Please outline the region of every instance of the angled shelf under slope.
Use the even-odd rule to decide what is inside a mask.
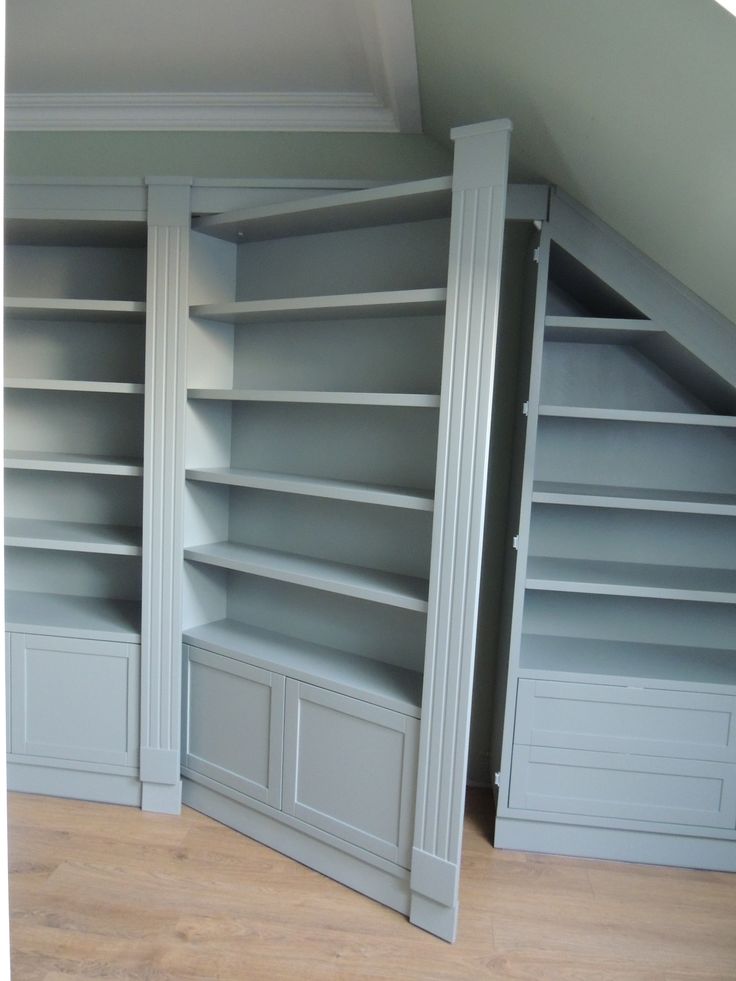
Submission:
[[[107,554],[141,556],[141,528],[127,526],[94,524],[77,522],[9,517],[5,520],[5,546]]]
[[[555,405],[539,405],[539,416],[574,419],[613,421],[624,422],[703,426],[723,428],[736,428],[736,416],[719,415],[707,413],[612,409]]]
[[[240,468],[221,468],[191,468],[186,471],[186,479],[229,486],[268,490],[310,496],[403,508],[430,511],[434,508],[432,492],[417,489],[324,478],[317,478],[295,474],[288,474]]]
[[[587,507],[598,507],[731,516],[736,516],[736,494],[710,493],[664,489],[570,483],[547,481],[535,481],[533,487],[532,502]]]
[[[439,395],[406,393],[308,391],[203,388],[190,388],[187,393],[190,399],[229,401],[332,404],[337,405],[369,405],[426,408],[438,408],[440,403]]]
[[[533,634],[525,632],[522,636],[520,660],[521,674],[529,677],[565,680],[565,676],[575,675],[575,680],[580,680],[580,676],[590,675],[596,683],[621,684],[621,677],[641,679],[659,687],[664,684],[679,690],[683,684],[692,685],[701,691],[705,687],[735,686],[736,682],[736,657],[728,651],[683,645]]]
[[[402,184],[340,193],[281,204],[235,210],[197,219],[193,223],[194,230],[232,242],[255,241],[423,220],[449,216],[452,182],[450,178],[434,178]]]
[[[132,601],[106,598],[8,590],[5,595],[5,607],[6,629],[11,632],[30,633],[135,643],[140,643],[140,604]]]
[[[5,453],[5,467],[11,469],[51,471],[74,473],[105,474],[127,476],[141,476],[143,472],[142,460],[136,458],[92,455],[62,452],[32,451],[10,450]]]
[[[215,303],[195,305],[190,310],[191,316],[221,322],[246,325],[253,324],[351,319],[440,315],[444,313],[446,300],[446,289],[416,289],[367,293],[260,300],[244,300],[225,303]]]
[[[185,559],[233,571],[274,579],[419,612],[427,612],[428,583],[423,579],[270,549],[229,542],[216,542],[208,544],[184,548]]]
[[[225,619],[184,630],[184,643],[198,646],[301,681],[340,692],[418,718],[421,700],[422,678],[420,673],[352,653],[316,644],[252,626],[233,619]]]
[[[37,321],[67,321],[78,322],[83,321],[118,324],[143,323],[145,319],[146,303],[137,301],[26,297],[6,297],[4,305],[5,317],[10,318]]]
[[[644,319],[626,319],[618,318],[563,316],[545,316],[545,340],[557,342],[580,342],[614,344],[634,343],[648,337],[665,332],[661,326]]]
[[[615,562],[586,559],[554,558],[529,555],[527,567],[527,588],[532,589],[625,596],[633,596],[731,604],[736,603],[736,570],[689,568],[633,562]]]

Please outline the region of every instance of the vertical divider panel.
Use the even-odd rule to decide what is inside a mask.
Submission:
[[[479,589],[497,331],[511,122],[501,120],[454,130],[451,135],[456,142],[441,409],[440,413],[434,521],[414,843],[411,878],[411,922],[451,941],[456,933],[464,790]]]
[[[185,178],[148,179],[148,276],[145,438],[144,443],[144,546],[143,551],[140,775],[143,809],[177,814],[181,804],[180,753],[181,626],[182,549],[181,536],[184,462],[184,430],[186,387],[186,329],[191,180]]]

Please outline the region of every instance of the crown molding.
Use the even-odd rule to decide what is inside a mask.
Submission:
[[[231,93],[6,93],[6,129],[11,130],[128,130],[221,130],[351,131],[396,132],[397,126],[392,112],[371,93]]]
[[[421,131],[420,103],[411,0],[353,0],[362,44],[370,71],[372,91],[334,92],[64,92],[6,93],[6,129],[18,131],[103,131],[115,130],[136,131],[165,130],[398,132],[413,133]]]

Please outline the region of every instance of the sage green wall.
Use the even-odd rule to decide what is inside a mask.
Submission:
[[[449,174],[451,170],[450,149],[423,135],[349,133],[209,132],[12,132],[6,135],[6,171],[9,176],[105,177],[109,176],[178,175],[205,177],[340,178],[373,181],[409,179]]]
[[[724,314],[736,322],[736,290],[734,286],[736,207],[736,19],[710,0],[412,0],[425,133],[443,141],[451,126],[504,116],[513,119],[512,164],[516,177],[541,179],[559,185]]]

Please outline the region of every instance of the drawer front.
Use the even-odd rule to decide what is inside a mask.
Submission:
[[[638,754],[671,758],[731,762],[736,763],[736,697],[706,693],[521,679],[518,685],[515,744]]]
[[[514,808],[585,817],[601,817],[709,828],[736,829],[736,766],[731,764],[602,753],[532,746],[516,746],[513,755],[509,805]]]
[[[136,645],[40,635],[12,634],[10,638],[10,686],[11,726],[10,750],[15,754],[96,764],[135,766],[138,761],[139,684],[138,680],[140,648]]]
[[[287,706],[284,763],[284,811],[312,825],[395,863],[408,867],[412,834],[418,745],[418,720],[310,685],[289,680],[287,684]]]
[[[183,744],[182,763],[185,774],[194,778],[199,774],[279,809],[281,804],[284,691],[284,677],[199,648],[185,647],[185,669],[183,675]]]

